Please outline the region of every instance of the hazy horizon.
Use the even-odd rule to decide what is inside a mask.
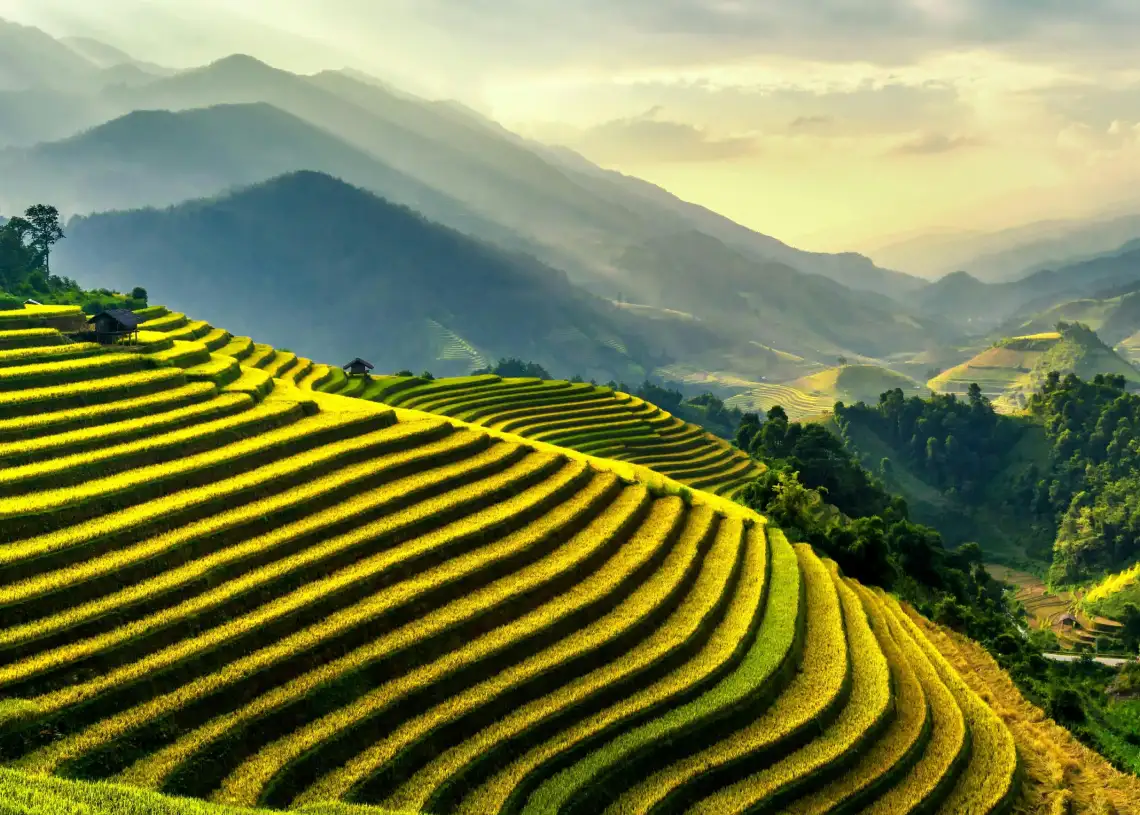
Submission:
[[[914,233],[998,229],[1041,218],[1075,217],[1134,203],[1140,207],[1140,70],[1129,65],[1131,43],[1140,28],[1140,5],[1100,0],[1072,7],[1054,2],[1030,12],[1012,1],[876,0],[855,7],[841,0],[825,0],[793,6],[756,0],[584,1],[571,7],[517,0],[488,3],[454,0],[326,0],[205,0],[188,9],[172,0],[106,0],[96,6],[67,0],[0,0],[0,18],[40,27],[54,36],[92,36],[140,58],[181,69],[244,52],[276,66],[303,73],[344,66],[366,71],[421,96],[458,99],[524,135],[570,147],[598,164],[639,176],[755,229],[806,249],[866,251]]]

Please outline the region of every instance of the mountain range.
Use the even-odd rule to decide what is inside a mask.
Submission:
[[[432,368],[435,374],[461,374],[508,354],[533,360],[560,374],[637,381],[659,365],[670,364],[678,347],[699,351],[720,341],[697,323],[680,330],[627,312],[571,284],[564,273],[525,255],[514,254],[433,223],[419,214],[324,174],[302,170],[217,198],[184,203],[175,207],[77,216],[67,224],[68,237],[53,254],[53,268],[86,284],[128,290],[137,284],[205,319],[324,360],[344,361],[360,355],[384,370]]]
[[[983,282],[1012,282],[1041,271],[1059,268],[1115,251],[1120,245],[1140,236],[1140,213],[1114,214],[1084,219],[1044,220],[994,232],[966,231],[918,235],[887,244],[871,252],[880,262],[926,277],[935,278],[963,270]]]
[[[862,254],[805,252],[675,196],[652,183],[599,167],[573,151],[524,139],[459,102],[425,100],[355,71],[338,69],[305,76],[274,68],[250,56],[234,55],[201,67],[177,72],[135,59],[114,46],[86,38],[54,39],[35,29],[4,24],[0,37],[19,46],[7,51],[0,103],[0,211],[15,212],[33,203],[49,202],[74,215],[177,206],[191,200],[203,211],[249,187],[302,170],[324,174],[416,212],[506,256],[527,255],[528,263],[563,272],[577,295],[615,302],[634,334],[658,349],[635,363],[651,371],[654,361],[754,378],[768,371],[771,363],[757,349],[774,349],[828,365],[840,354],[871,359],[979,337],[1056,305],[1140,276],[1125,249],[1077,264],[1040,270],[1023,280],[998,282],[961,272],[930,282],[877,265]],[[1041,224],[992,236],[970,236],[974,248],[1000,253],[1049,233]],[[86,226],[67,241],[74,255],[98,234]],[[689,347],[661,336],[667,324],[678,335],[701,334]],[[1100,236],[1126,233],[1124,220]],[[300,219],[272,206],[287,224]],[[333,287],[358,283],[351,275]]]

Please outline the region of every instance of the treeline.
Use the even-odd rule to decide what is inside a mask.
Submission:
[[[865,468],[840,438],[819,424],[791,423],[778,405],[764,416],[745,414],[735,443],[768,466],[766,471],[744,489],[739,499],[785,530],[792,539],[806,541],[836,561],[848,575],[895,592],[929,618],[979,641],[1009,674],[1026,697],[1123,770],[1138,771],[1132,744],[1140,744],[1140,723],[1119,715],[1105,691],[1115,672],[1086,658],[1072,663],[1058,663],[1043,657],[1045,647],[1056,648],[1051,632],[1023,632],[1012,602],[984,567],[982,548],[973,542],[948,551],[938,530],[911,521],[906,500],[887,491],[881,480]],[[980,415],[989,411],[988,405],[967,402],[968,413],[942,399],[941,409],[927,415],[923,428],[954,429],[958,434],[971,427],[983,438],[995,425]],[[913,404],[899,411],[896,397],[885,394],[883,416],[908,417],[912,437],[920,423]],[[987,466],[980,451],[977,467]],[[963,424],[946,421],[956,415]],[[970,469],[976,481],[979,469]]]
[[[1070,583],[1129,566],[1140,559],[1140,396],[1127,392],[1124,376],[1099,374],[1090,381],[1051,373],[1029,403],[1030,413],[1041,422],[1050,445],[1050,467],[1047,473],[1035,473],[1025,486],[1030,495],[1030,509],[1036,516],[1055,519],[1057,528],[1050,582]]]
[[[121,295],[106,289],[86,291],[70,278],[50,273],[50,257],[52,248],[65,237],[57,208],[46,205],[35,205],[26,209],[23,215],[0,219],[0,309],[20,308],[28,298],[46,304],[80,305],[86,313],[93,314],[109,308],[140,308],[146,306],[146,291],[141,288],[134,289],[130,295]]]
[[[884,393],[877,405],[836,406],[835,419],[842,435],[850,442],[855,427],[867,428],[891,446],[895,460],[881,459],[877,470],[887,481],[896,462],[965,507],[985,506],[1025,532],[1023,543],[1052,559],[1048,580],[1054,587],[1081,582],[1130,566],[1140,559],[1140,395],[1128,393],[1124,376],[1099,374],[1086,382],[1073,373],[1062,377],[1056,371],[1048,373],[1028,402],[1029,418],[999,415],[974,385],[965,400],[950,395],[905,398],[900,390]],[[1030,431],[1043,436],[1043,462],[1021,462],[1013,455],[1016,447]]]
[[[997,414],[976,383],[971,384],[966,399],[962,400],[953,394],[935,394],[928,398],[906,397],[900,388],[882,394],[877,405],[858,404],[850,406],[835,405],[835,422],[845,436],[849,423],[858,422],[869,428],[890,445],[912,471],[920,474],[925,481],[965,500],[977,499],[989,485],[993,477],[1005,467],[1010,450],[1019,442],[1027,429],[1025,424]],[[888,474],[894,463],[887,459],[879,463],[881,470]]]

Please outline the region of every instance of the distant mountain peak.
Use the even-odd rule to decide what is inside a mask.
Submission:
[[[250,55],[239,53],[223,57],[212,62],[201,68],[195,69],[186,73],[205,73],[229,75],[243,74],[248,75],[260,74],[261,75],[282,73],[280,70]]]

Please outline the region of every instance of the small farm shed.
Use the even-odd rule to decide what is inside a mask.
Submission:
[[[138,327],[142,321],[133,312],[123,309],[111,309],[92,316],[88,322],[94,326],[95,337],[96,341],[106,344],[115,342],[123,339],[137,340]]]
[[[1076,626],[1080,627],[1076,618],[1070,614],[1065,614],[1060,617],[1058,621],[1063,627],[1070,628]]]
[[[372,364],[358,357],[341,367],[350,375],[357,375],[366,374],[374,368]]]

